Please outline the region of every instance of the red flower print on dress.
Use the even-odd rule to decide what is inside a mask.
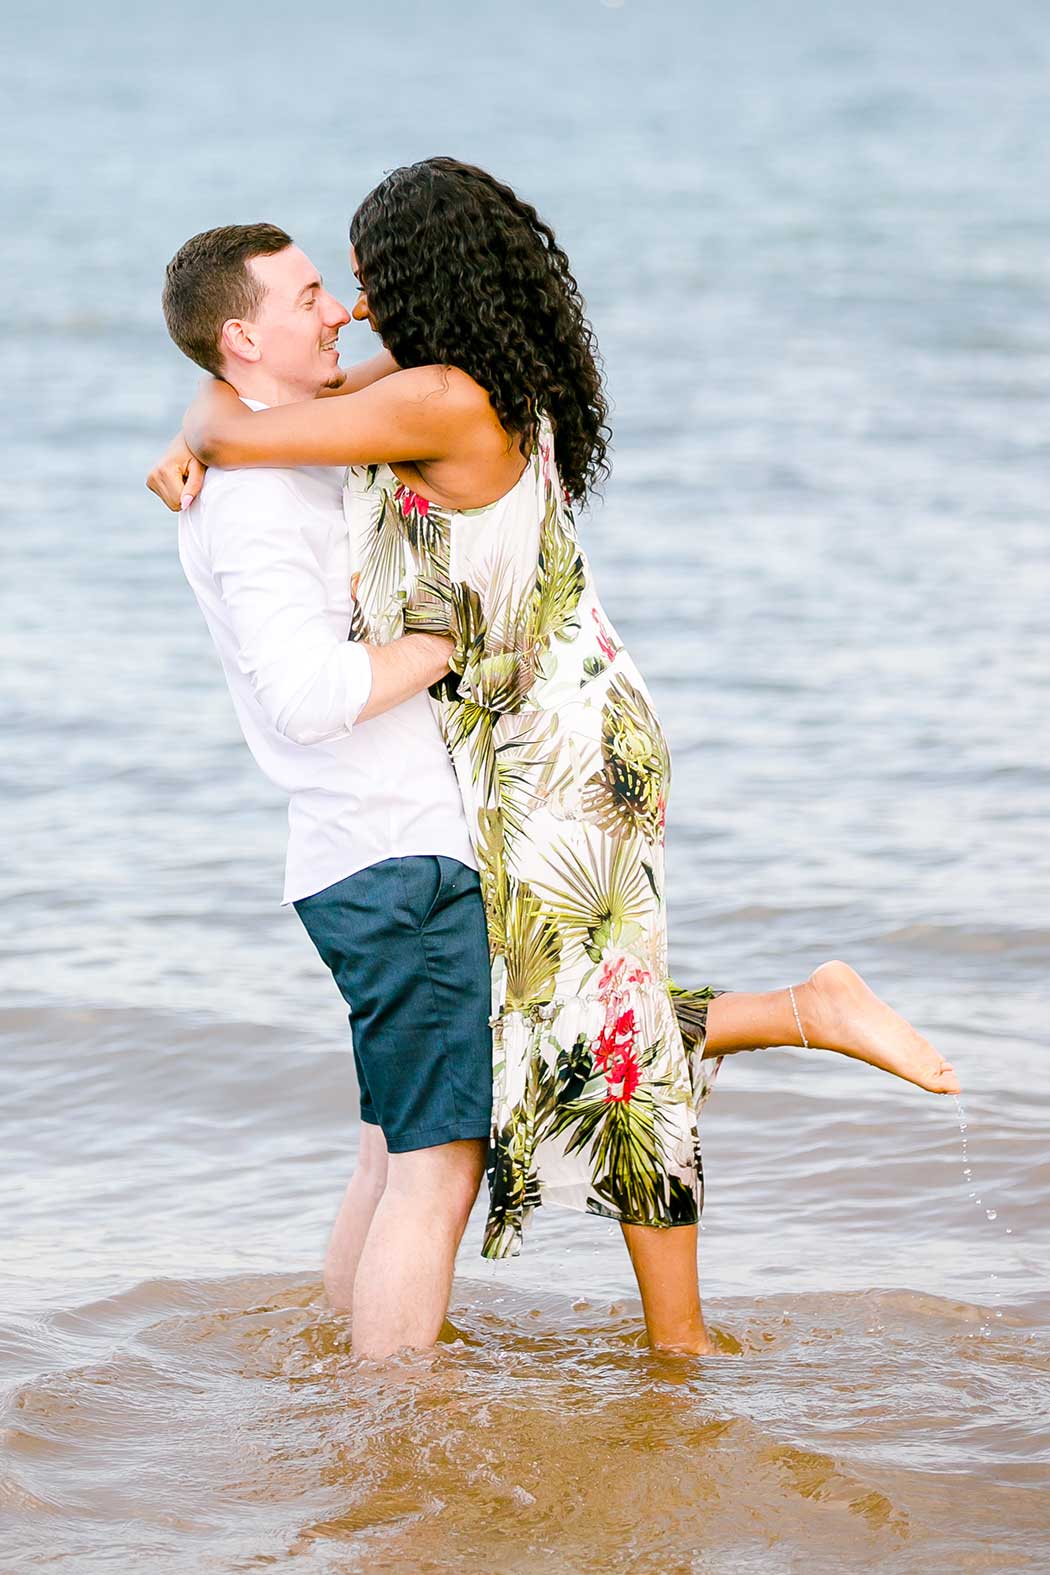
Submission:
[[[632,964],[626,954],[604,961],[599,979],[598,994],[605,1008],[605,1022],[591,1047],[595,1063],[607,1080],[606,1102],[622,1102],[630,1100],[640,1080],[636,1046],[637,1025],[635,1011],[630,1003],[631,987],[652,983],[652,975],[647,969]]]
[[[415,492],[403,484],[398,484],[393,495],[403,515],[414,515],[418,518],[427,518],[431,505],[431,500]]]
[[[618,649],[603,622],[596,607],[592,607],[591,611],[592,617],[597,627],[597,638],[599,647],[607,660],[611,661],[615,658]]]
[[[605,1102],[629,1102],[637,1088],[640,1081],[640,1072],[636,1052],[632,1046],[606,1068],[607,1089]]]
[[[610,1002],[607,1006],[606,1023],[594,1043],[593,1050],[595,1060],[602,1071],[608,1073],[609,1063],[627,1053],[633,1045],[635,1032],[635,1013],[629,1006],[620,1011]]]
[[[649,970],[636,964],[632,965],[631,960],[624,952],[603,961],[598,988],[599,996],[604,1000],[609,994],[624,992],[628,985],[643,985],[652,983],[652,975]]]

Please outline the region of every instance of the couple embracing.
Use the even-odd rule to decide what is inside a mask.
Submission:
[[[354,1350],[369,1358],[434,1344],[446,1315],[457,1247],[487,1171],[486,1258],[516,1254],[529,1213],[549,1202],[619,1221],[636,1275],[651,1345],[695,1354],[711,1351],[697,1287],[697,1227],[703,1187],[698,1119],[723,1055],[786,1044],[841,1052],[941,1094],[959,1089],[951,1066],[843,962],[824,963],[804,982],[762,994],[679,988],[667,975],[664,835],[670,767],[667,743],[643,680],[601,607],[573,514],[606,470],[606,407],[592,332],[566,255],[534,208],[480,168],[433,157],[389,174],[358,208],[349,231],[357,301],[344,308],[288,234],[271,224],[221,227],[190,239],[168,266],[163,307],[173,341],[211,375],[148,483],[180,516],[180,558],[215,641],[244,735],[261,768],[290,795],[286,893],[349,1006],[362,1121],[359,1154],[328,1245],[324,1284],[333,1307],[351,1312]],[[384,350],[347,371],[340,368],[337,337],[351,317],[371,324]]]

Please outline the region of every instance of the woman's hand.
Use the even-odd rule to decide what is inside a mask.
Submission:
[[[200,492],[207,464],[220,462],[222,445],[226,438],[242,429],[243,421],[251,419],[251,414],[231,386],[211,376],[202,382],[195,398],[184,417],[183,428],[147,478],[147,486],[174,512],[188,507]],[[206,453],[208,460],[198,457]]]
[[[191,453],[181,430],[147,478],[147,486],[174,512],[188,508],[200,491],[206,467]]]

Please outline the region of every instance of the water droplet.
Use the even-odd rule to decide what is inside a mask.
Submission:
[[[997,1211],[994,1209],[985,1209],[986,1216],[989,1221],[994,1221],[997,1217]]]
[[[1010,1227],[1006,1227],[1005,1230],[1005,1234],[1012,1234],[1012,1228]]]
[[[995,1313],[996,1318],[1002,1318],[1003,1316],[1002,1310],[997,1309]]]
[[[964,1177],[968,1180],[972,1179],[972,1169],[968,1166],[964,1168]]]

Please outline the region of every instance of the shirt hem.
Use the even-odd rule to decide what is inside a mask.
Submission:
[[[393,847],[383,851],[378,850],[366,858],[340,866],[320,876],[310,878],[304,883],[286,884],[280,905],[286,907],[315,895],[335,884],[388,859],[434,855],[454,859],[470,869],[477,870],[477,862],[469,845],[465,850],[462,843],[437,843],[432,839],[421,845]]]

